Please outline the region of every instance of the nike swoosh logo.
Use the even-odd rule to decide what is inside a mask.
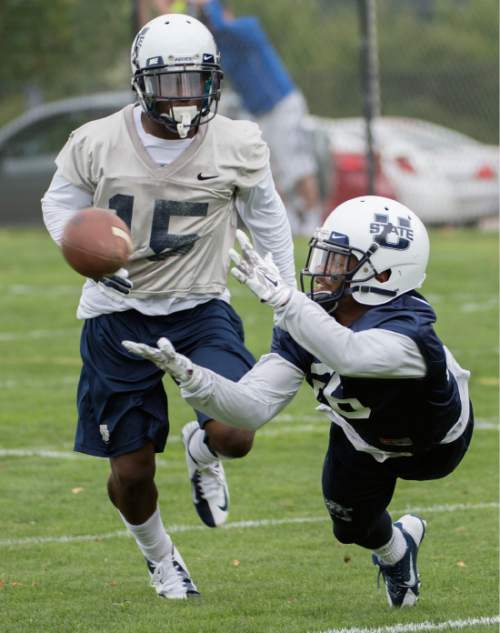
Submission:
[[[415,575],[413,563],[413,557],[411,551],[410,554],[410,573],[408,583],[409,586],[413,586],[417,583],[417,579]]]
[[[264,274],[264,278],[270,282],[270,283],[276,287],[278,286],[278,282],[270,277],[266,274]]]
[[[213,179],[217,178],[218,175],[208,176],[204,176],[201,172],[197,174],[197,179],[201,181]]]
[[[218,506],[220,510],[224,512],[227,511],[228,507],[228,500],[227,495],[225,489],[224,492],[224,502],[222,506]]]

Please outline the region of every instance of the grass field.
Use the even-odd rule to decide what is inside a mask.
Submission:
[[[259,432],[253,452],[247,458],[226,463],[233,505],[227,529],[211,530],[202,527],[193,511],[179,431],[193,415],[169,383],[171,434],[166,453],[161,456],[157,477],[163,516],[204,598],[199,601],[175,602],[158,599],[149,587],[142,558],[105,495],[106,461],[71,453],[75,418],[74,394],[79,370],[79,325],[74,317],[81,280],[66,265],[43,231],[0,230],[0,632],[4,633],[316,633],[347,628],[405,632],[461,627],[463,631],[491,631],[498,626],[498,424],[497,236],[473,231],[433,232],[430,272],[423,291],[438,311],[437,329],[461,364],[472,371],[471,390],[478,425],[469,454],[453,475],[441,481],[420,483],[400,482],[391,507],[396,518],[405,509],[417,510],[428,520],[428,534],[420,553],[421,599],[414,610],[388,610],[383,590],[377,592],[375,571],[367,551],[335,543],[321,497],[320,476],[328,431],[327,422],[315,412],[312,395],[305,387],[284,413]],[[257,356],[268,349],[272,315],[244,289],[233,285],[235,306],[244,319],[249,347]],[[297,243],[297,261],[302,264],[306,242]]]

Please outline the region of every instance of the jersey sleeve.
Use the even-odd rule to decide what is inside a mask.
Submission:
[[[68,182],[90,193],[94,192],[96,185],[96,179],[92,172],[93,156],[87,136],[83,133],[80,129],[72,132],[67,141],[55,160],[59,174]]]
[[[294,290],[289,301],[283,309],[276,313],[277,325],[285,329],[293,339],[316,358],[344,376],[391,378],[422,378],[427,374],[427,367],[416,343],[409,336],[384,328],[372,328],[357,332],[340,324],[320,306],[309,299],[304,293]]]
[[[237,148],[236,155],[238,174],[238,180],[237,184],[238,188],[243,190],[251,188],[263,181],[269,168],[269,162],[270,154],[269,149],[262,137],[261,131],[257,124],[249,121],[237,121],[239,143]]]
[[[256,430],[270,420],[290,402],[299,389],[304,377],[303,372],[279,355],[271,353],[261,357],[255,366],[236,383],[223,377],[209,369],[196,366],[192,378],[181,384],[181,394],[192,407],[205,413],[216,419],[235,427]]]
[[[240,216],[245,224],[251,231],[255,247],[258,253],[265,256],[268,252],[272,253],[273,259],[286,283],[292,287],[296,287],[293,239],[285,207],[275,187],[270,168],[268,166],[265,178],[251,189],[247,190],[240,190],[237,200],[237,208]]]

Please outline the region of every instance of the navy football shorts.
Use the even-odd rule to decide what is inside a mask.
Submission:
[[[164,373],[152,363],[128,352],[121,344],[122,339],[154,345],[160,337],[165,336],[170,339],[177,351],[201,366],[206,367],[236,382],[254,365],[255,359],[245,347],[241,320],[229,304],[221,300],[211,300],[192,309],[181,311],[165,316],[147,316],[133,310],[100,316],[85,321],[82,332],[80,349],[83,362],[77,394],[78,420],[74,450],[96,456],[113,457],[140,449],[148,441],[153,442],[156,452],[164,451],[169,429],[167,396],[162,381]],[[211,418],[200,412],[196,412],[201,427]]]

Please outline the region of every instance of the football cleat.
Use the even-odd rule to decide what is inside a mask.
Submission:
[[[146,560],[151,580],[151,584],[154,588],[158,596],[170,599],[184,599],[201,596],[190,577],[188,570],[180,554],[174,546],[172,552],[156,564],[151,561]]]
[[[400,529],[407,543],[407,550],[402,559],[393,565],[386,565],[381,562],[376,555],[372,554],[373,563],[379,567],[379,580],[382,574],[385,585],[388,603],[390,607],[403,607],[414,606],[418,600],[420,583],[420,579],[417,566],[417,556],[419,547],[425,535],[426,522],[418,517],[410,514],[406,514],[393,524]]]
[[[193,434],[200,429],[198,421],[186,423],[182,430],[182,437],[185,448],[185,453],[189,476],[191,482],[193,501],[196,510],[201,520],[209,527],[217,527],[225,523],[228,515],[229,505],[229,493],[222,463],[218,460],[208,465],[199,465],[189,452],[189,443]]]

